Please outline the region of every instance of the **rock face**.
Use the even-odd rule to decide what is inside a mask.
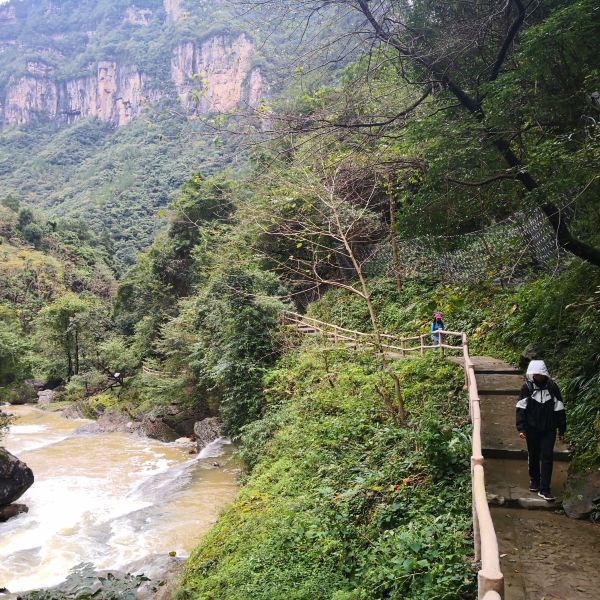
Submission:
[[[595,504],[600,500],[600,469],[590,473],[586,473],[569,476],[563,501],[563,508],[569,517],[575,519],[587,519],[591,514]]]
[[[220,421],[215,417],[209,417],[195,423],[194,428],[194,436],[197,442],[199,450],[203,448],[221,436],[222,432]]]
[[[179,20],[183,16],[184,12],[181,5],[181,0],[164,0],[164,8],[167,15],[167,22],[175,22]]]
[[[132,25],[136,25],[145,26],[149,24],[152,16],[152,11],[149,9],[145,9],[134,7],[128,7],[125,15],[124,22],[128,23]]]
[[[0,506],[7,506],[19,498],[34,482],[34,477],[30,468],[23,462],[3,448],[0,448]]]
[[[57,121],[61,123],[70,123],[79,117],[94,116],[115,126],[123,126],[140,114],[145,99],[144,92],[146,77],[133,66],[120,66],[114,62],[99,62],[95,77],[85,77],[59,82],[51,77],[51,68],[41,61],[29,61],[29,74],[11,78],[8,85],[4,104],[3,119],[5,124],[24,124],[34,121]]]
[[[11,4],[0,7],[0,24],[13,24],[17,22],[16,9],[15,5]]]
[[[171,61],[171,75],[182,104],[189,114],[204,114],[212,112],[230,112],[244,104],[256,108],[265,89],[265,83],[260,67],[253,67],[252,63],[255,56],[255,47],[244,33],[232,39],[224,35],[215,36],[198,45],[188,42],[181,44],[174,49]]]
[[[140,114],[145,104],[157,101],[161,96],[149,84],[148,77],[134,66],[107,61],[98,63],[95,75],[62,81],[55,78],[53,67],[40,58],[27,61],[27,74],[12,77],[8,83],[1,111],[2,122],[6,125],[21,125],[33,122],[49,121],[68,124],[82,117],[96,117],[116,127],[124,126]],[[235,37],[224,35],[213,36],[199,45],[189,42],[179,44],[173,51],[171,59],[171,77],[182,105],[189,115],[194,116],[216,112],[229,112],[246,107],[256,108],[267,86],[260,67],[252,65],[256,55],[255,46],[244,33]],[[148,10],[130,8],[124,17],[127,22],[137,25],[147,25],[152,15]],[[170,0],[167,14],[175,21],[182,12],[178,2]]]
[[[541,357],[539,349],[533,344],[529,344],[522,352],[519,361],[519,365],[520,369],[525,371],[531,360],[540,359]]]

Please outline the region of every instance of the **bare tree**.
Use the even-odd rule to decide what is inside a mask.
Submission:
[[[399,379],[390,364],[375,308],[364,271],[364,267],[373,243],[387,236],[387,229],[374,209],[376,185],[363,191],[358,203],[357,190],[348,184],[341,165],[333,169],[324,168],[318,173],[307,167],[296,169],[293,175],[288,168],[280,184],[291,191],[293,182],[293,196],[286,197],[276,181],[269,181],[273,192],[253,216],[254,221],[260,223],[267,238],[275,238],[283,243],[288,252],[279,258],[271,252],[266,258],[300,288],[339,287],[357,296],[364,302],[369,314],[374,344],[382,370],[393,380],[395,405],[386,395],[384,389],[378,389],[386,405],[400,422],[405,421],[405,408]]]

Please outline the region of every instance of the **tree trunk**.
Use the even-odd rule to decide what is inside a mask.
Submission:
[[[390,225],[389,229],[393,258],[393,266],[397,291],[399,295],[402,290],[402,280],[400,272],[400,256],[396,232],[396,212],[393,199],[393,195],[389,194],[389,201]]]
[[[398,405],[398,418],[401,423],[405,422],[406,416],[403,397],[399,378],[389,364],[384,350],[376,313],[368,289],[362,270],[346,237],[338,215],[334,207],[334,214],[338,231],[359,280],[363,297],[367,305],[371,323],[375,338],[375,343],[380,359],[382,367],[390,376],[393,382],[395,394]]]
[[[79,350],[78,329],[77,324],[75,324],[74,337],[74,371],[75,375],[79,375]]]
[[[73,375],[73,365],[71,353],[71,344],[70,335],[71,334],[67,333],[65,342],[65,350],[67,361],[67,380],[70,380]]]

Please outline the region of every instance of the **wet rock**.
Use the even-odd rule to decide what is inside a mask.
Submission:
[[[154,439],[165,442],[170,442],[174,441],[179,437],[176,431],[173,429],[159,417],[150,416],[144,418],[141,425],[141,428],[144,434]]]
[[[568,517],[575,519],[588,519],[593,509],[594,502],[600,500],[600,469],[587,473],[570,475],[567,481],[563,502],[563,508]]]
[[[37,401],[37,393],[34,387],[28,382],[21,382],[23,383],[14,384],[9,387],[4,389],[2,395],[1,399],[12,405],[21,405],[29,403],[33,403]]]
[[[171,404],[168,408],[156,416],[161,418],[167,425],[181,436],[190,437],[194,437],[194,429],[195,423],[207,417],[206,409],[202,406],[184,406],[177,404]]]
[[[75,430],[74,434],[79,435],[87,434],[125,432],[132,433],[141,433],[141,423],[132,422],[130,418],[122,414],[115,411],[109,411],[100,415],[96,421],[82,426]]]
[[[194,428],[194,435],[199,448],[203,448],[218,438],[222,436],[222,427],[220,421],[215,417],[209,417],[195,423]]]
[[[62,416],[67,419],[79,419],[84,417],[82,406],[80,402],[75,402],[63,410],[61,413]]]
[[[24,383],[30,386],[37,392],[44,390],[47,386],[47,382],[44,380],[29,379],[31,380],[26,380]]]
[[[48,389],[44,389],[37,392],[38,400],[38,405],[42,407],[46,406],[53,402],[57,394],[55,390]]]
[[[28,512],[28,507],[23,504],[8,504],[10,505],[0,507],[0,523],[4,522],[13,517],[19,514]]]
[[[34,482],[34,477],[32,471],[24,462],[20,460],[5,449],[0,447],[0,506],[5,506],[11,504],[21,496]]]
[[[186,561],[182,558],[170,555],[151,555],[127,566],[126,571],[134,575],[143,575],[149,579],[138,588],[136,595],[136,600],[168,600],[172,598],[178,583],[182,575],[184,566]]]

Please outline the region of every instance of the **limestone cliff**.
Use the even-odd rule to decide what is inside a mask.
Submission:
[[[67,124],[81,117],[96,117],[116,127],[121,127],[139,115],[146,104],[151,103],[168,93],[170,83],[174,84],[177,96],[187,114],[194,116],[216,112],[230,112],[257,107],[265,91],[266,85],[263,73],[256,63],[256,49],[250,38],[244,33],[236,35],[218,34],[199,42],[182,42],[172,50],[164,50],[170,58],[170,69],[164,69],[152,79],[135,66],[113,61],[99,61],[93,74],[65,80],[60,75],[60,64],[63,58],[57,49],[36,48],[36,58],[28,58],[24,70],[9,77],[4,89],[4,97],[0,99],[0,125],[14,125],[50,121]],[[142,27],[149,25],[153,14],[151,10],[130,6],[123,13],[121,23]],[[168,18],[176,21],[183,13],[178,0],[164,0]],[[4,19],[12,18],[14,13],[5,9]],[[89,40],[93,32],[87,32]]]
[[[257,106],[265,88],[264,78],[259,67],[253,67],[252,63],[256,53],[254,45],[244,33],[234,38],[223,35],[217,35],[198,45],[189,42],[181,44],[174,49],[171,61],[171,75],[176,87],[181,103],[190,114],[203,114],[213,112],[230,112],[245,105],[252,107]]]
[[[95,76],[85,77],[60,82],[52,78],[52,69],[40,61],[29,61],[28,66],[28,74],[18,77],[14,77],[9,81],[3,108],[3,120],[5,124],[25,124],[33,121],[48,120],[68,123],[81,116],[93,116],[117,126],[122,126],[140,114],[144,101],[145,76],[132,66],[120,66],[113,62],[99,62]]]
[[[16,9],[14,5],[5,5],[0,7],[0,24],[13,24],[17,22]]]
[[[167,22],[174,22],[178,20],[183,16],[184,12],[181,5],[181,0],[164,0],[164,8],[167,15]]]

